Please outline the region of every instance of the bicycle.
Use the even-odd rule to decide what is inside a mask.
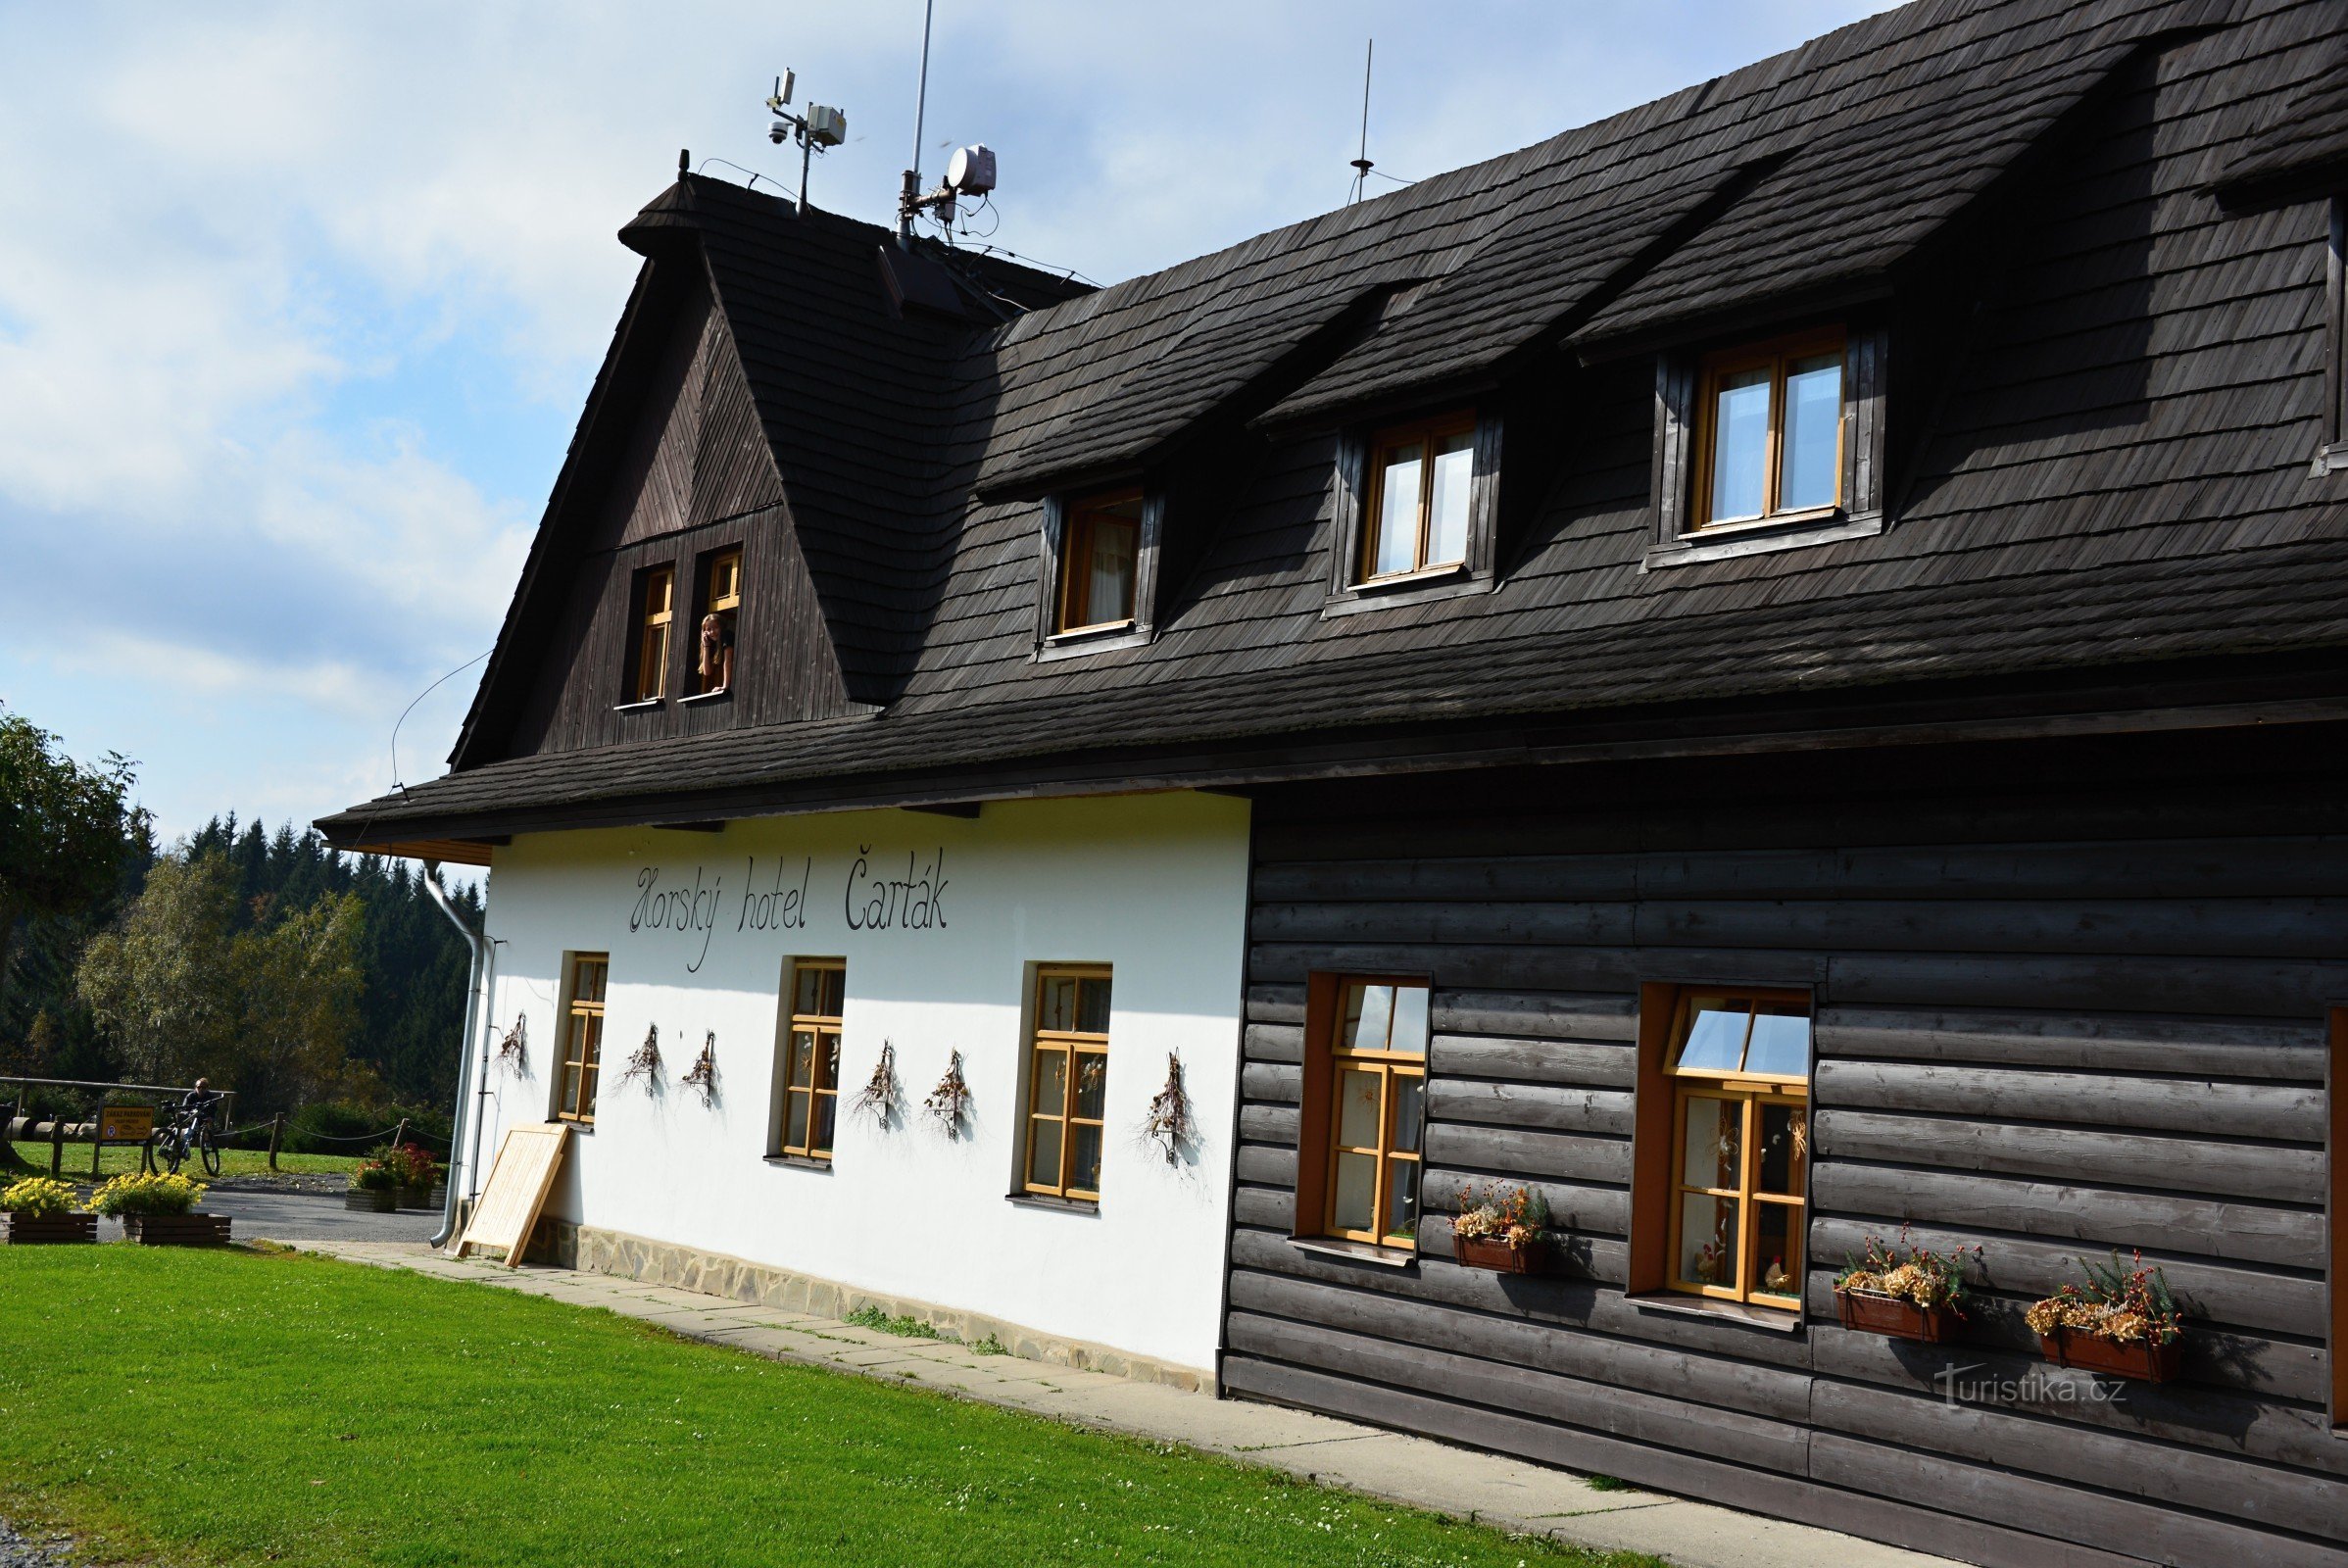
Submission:
[[[149,1137],[153,1156],[170,1174],[176,1174],[192,1152],[208,1176],[219,1177],[221,1167],[220,1151],[209,1104],[182,1108]]]

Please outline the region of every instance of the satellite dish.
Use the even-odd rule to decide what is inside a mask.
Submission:
[[[952,155],[946,176],[946,185],[959,195],[976,196],[988,194],[995,188],[997,179],[996,156],[984,143],[960,148]]]

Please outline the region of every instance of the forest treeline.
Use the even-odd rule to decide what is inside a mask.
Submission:
[[[237,1092],[238,1119],[323,1102],[446,1107],[453,1102],[468,959],[465,946],[408,861],[336,853],[314,831],[222,814],[175,845],[158,845],[149,816],[131,801],[132,768],[119,757],[80,764],[23,717],[0,709],[0,1074],[184,1084],[200,1074]],[[469,919],[480,921],[478,892],[464,886],[450,891]]]

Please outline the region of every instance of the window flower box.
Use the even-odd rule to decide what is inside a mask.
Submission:
[[[2183,1344],[2181,1338],[2159,1342],[2144,1340],[2119,1342],[2058,1324],[2051,1333],[2038,1336],[2045,1359],[2062,1366],[2134,1380],[2162,1383],[2176,1379],[2181,1370]]]
[[[1849,1330],[1936,1345],[1954,1338],[1959,1316],[1946,1304],[1924,1306],[1905,1298],[1876,1292],[1838,1289],[1834,1293],[1841,1326]]]
[[[0,1241],[10,1245],[90,1244],[96,1241],[97,1214],[87,1212],[69,1212],[37,1216],[18,1213],[0,1214]]]
[[[1520,1244],[1501,1237],[1454,1236],[1454,1258],[1462,1265],[1506,1274],[1535,1274],[1542,1271],[1546,1250],[1541,1238]]]
[[[203,1246],[225,1245],[230,1241],[231,1216],[205,1213],[177,1214],[125,1214],[122,1218],[126,1239],[143,1246]]]

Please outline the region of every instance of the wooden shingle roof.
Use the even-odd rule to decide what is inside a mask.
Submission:
[[[2322,436],[2322,216],[2309,207],[2228,213],[2212,187],[2285,133],[2282,106],[2337,86],[2326,66],[2348,29],[2336,0],[1919,0],[1727,76],[1538,145],[1093,293],[1007,269],[974,275],[1033,307],[1006,323],[899,314],[877,279],[881,230],[693,177],[629,225],[650,266],[704,266],[746,368],[842,666],[868,712],[647,746],[500,757],[490,671],[452,775],[326,820],[328,834],[490,832],[586,814],[645,820],[693,808],[792,809],[1010,778],[1104,781],[1250,755],[1441,724],[1615,725],[1637,712],[1996,680],[2110,679],[2127,666],[2334,654],[2348,639],[2328,587],[2348,561],[2342,482],[2308,477]],[[1648,573],[1652,369],[1624,350],[1857,299],[1883,299],[1959,332],[1929,404],[1894,395],[1893,524],[1879,537]],[[1554,478],[1512,527],[1490,594],[1326,617],[1335,422],[1522,377],[1578,375],[1571,429],[1510,431],[1510,454],[1552,443]],[[1206,430],[1244,454],[1243,480],[1195,529],[1150,644],[1039,664],[1033,657],[1041,492],[1101,477],[1178,468]],[[1983,224],[2026,263],[1955,298]]]

